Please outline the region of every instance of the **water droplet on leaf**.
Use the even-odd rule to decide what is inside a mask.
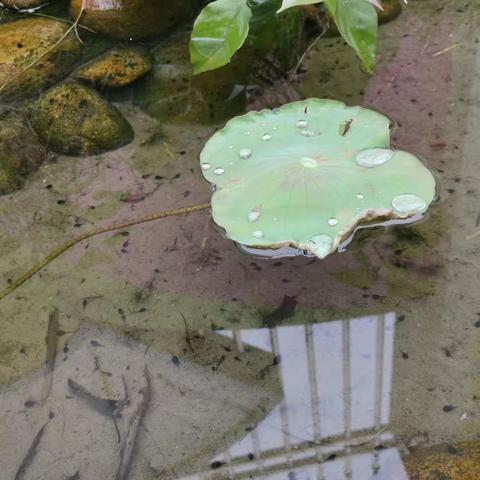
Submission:
[[[373,168],[381,165],[385,163],[391,159],[394,153],[392,150],[379,148],[372,148],[370,149],[366,149],[360,152],[356,156],[356,160],[357,164],[363,167],[368,168]]]
[[[264,134],[262,137],[263,142],[264,141],[268,141],[271,140],[272,136],[269,134]]]
[[[239,155],[241,159],[246,159],[250,158],[251,154],[252,154],[252,150],[249,148],[244,148],[240,150]]]
[[[334,226],[338,224],[338,220],[335,218],[333,217],[328,220],[328,223],[330,226]]]
[[[307,128],[303,130],[302,129],[301,133],[303,136],[308,137],[312,137],[316,135],[314,131],[310,129]]]
[[[323,259],[330,253],[333,243],[333,239],[327,235],[321,234],[312,237],[307,243],[309,250],[318,257]]]
[[[392,201],[392,205],[395,210],[399,213],[405,214],[408,213],[417,213],[423,211],[426,207],[426,202],[420,197],[414,194],[402,194],[395,197]]]
[[[225,171],[224,169],[219,167],[214,170],[214,173],[217,175],[223,175]]]
[[[306,168],[315,168],[318,166],[317,162],[313,159],[309,157],[302,157],[301,160],[300,159],[302,165]]]
[[[211,165],[208,163],[203,163],[202,165],[202,169],[205,170],[207,170],[211,168]]]
[[[297,120],[296,127],[299,128],[306,128],[308,126],[308,122],[305,120],[299,120],[298,122]]]
[[[253,210],[248,214],[248,218],[249,222],[253,223],[254,222],[260,217],[260,212],[257,210]]]
[[[263,238],[264,235],[262,231],[258,230],[257,230],[253,232],[252,231],[252,235],[256,238],[259,239]]]

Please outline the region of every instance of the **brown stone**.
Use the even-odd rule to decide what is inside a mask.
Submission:
[[[409,475],[410,480],[480,480],[480,442],[465,442],[460,444],[450,445],[441,445],[428,448],[423,448],[413,452],[412,454],[405,458],[405,466]]]
[[[39,17],[25,18],[0,25],[0,99],[6,100],[19,96],[33,94],[51,85],[70,72],[81,55],[81,44],[72,31],[59,44],[52,48],[66,32],[69,25],[63,22]]]
[[[115,47],[99,58],[89,64],[82,67],[77,71],[75,77],[78,79],[104,87],[116,88],[128,85],[146,74],[152,67],[152,59],[147,50],[141,47],[132,46],[130,47]]]
[[[81,17],[81,23],[97,32],[117,38],[130,40],[154,38],[170,30],[180,22],[192,16],[195,12],[196,0],[114,0],[71,0],[70,9],[72,18],[77,18],[84,2],[84,11]]]

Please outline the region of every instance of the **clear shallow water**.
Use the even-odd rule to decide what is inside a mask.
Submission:
[[[60,258],[0,304],[0,457],[5,478],[13,478],[37,432],[48,421],[23,478],[65,479],[80,470],[80,478],[114,478],[120,461],[122,443],[143,404],[146,410],[136,437],[128,479],[229,478],[302,479],[410,479],[408,457],[413,448],[478,439],[480,429],[478,364],[480,328],[478,206],[480,179],[478,172],[480,71],[478,27],[480,13],[476,4],[412,0],[399,18],[381,28],[380,63],[373,78],[362,74],[350,50],[334,39],[322,39],[304,64],[307,70],[298,86],[301,96],[335,97],[348,103],[371,105],[399,123],[392,145],[418,153],[437,176],[440,198],[422,221],[414,225],[360,230],[344,252],[320,261],[299,257],[266,261],[245,255],[215,230],[206,211],[160,221],[91,239]],[[198,153],[216,127],[154,121],[129,101],[128,91],[118,104],[135,128],[136,142],[115,152],[85,159],[62,157],[44,165],[18,193],[0,198],[0,269],[4,285],[70,234],[150,212],[208,201],[210,193],[199,172]],[[53,375],[45,365],[49,315],[58,308],[57,353]],[[287,95],[279,85],[263,91],[256,103]],[[112,416],[111,405],[117,406],[120,444]],[[68,378],[93,395],[70,387]],[[150,396],[145,395],[147,364]]]

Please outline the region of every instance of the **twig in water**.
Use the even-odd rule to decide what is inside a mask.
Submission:
[[[460,46],[460,43],[456,43],[437,52],[431,55],[432,58],[434,58],[445,53]]]
[[[27,272],[11,282],[7,288],[0,292],[0,301],[16,290],[27,281],[51,262],[68,250],[79,243],[87,239],[97,235],[113,231],[126,228],[131,226],[145,223],[168,217],[187,214],[193,212],[208,209],[211,205],[208,203],[161,212],[149,215],[139,218],[118,223],[110,226],[102,227],[84,233],[67,241],[52,251]]]
[[[291,81],[296,74],[299,68],[300,68],[309,52],[311,51],[316,44],[325,34],[327,30],[325,26],[322,31],[312,42],[303,53],[295,67],[289,76],[289,80]]]
[[[43,435],[45,429],[49,422],[48,420],[41,428],[34,437],[31,444],[24,457],[24,458],[19,467],[13,480],[20,480],[23,476],[27,468],[30,464],[35,455],[37,447]]]
[[[120,463],[114,480],[126,480],[132,457],[132,456],[139,430],[139,428],[149,404],[151,395],[151,388],[149,372],[145,364],[144,372],[145,384],[139,393],[137,404],[132,414],[127,433],[124,438],[124,441],[120,453]]]

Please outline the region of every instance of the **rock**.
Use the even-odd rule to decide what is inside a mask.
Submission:
[[[32,108],[30,118],[33,129],[49,146],[54,151],[75,155],[88,154],[94,154],[118,148],[132,141],[134,134],[131,126],[118,110],[101,97],[96,91],[73,81],[68,81],[53,87],[42,95]]]
[[[43,4],[45,4],[45,0],[1,0],[0,4],[1,2],[5,7],[17,10],[23,10],[37,7]]]
[[[480,442],[466,442],[453,445],[440,445],[428,448],[422,448],[415,451],[410,455],[405,458],[405,466],[411,480],[478,480],[480,477]]]
[[[66,32],[69,25],[63,22],[39,17],[34,18],[25,18],[0,25],[0,100],[11,99],[23,95],[31,95],[56,82],[70,72],[81,53],[81,44],[72,31],[60,44],[42,57],[40,56],[54,45]]]
[[[90,0],[87,4],[81,18],[81,23],[97,32],[121,39],[130,40],[153,38],[171,30],[175,25],[191,16],[195,11],[196,0],[117,0],[113,2],[109,0]],[[71,0],[70,9],[72,18],[77,18],[82,8],[82,0]]]
[[[26,175],[31,172],[36,170],[46,157],[46,152],[39,139],[31,130],[27,125],[21,114],[14,110],[5,107],[0,110],[0,194],[9,193],[19,188],[22,184]]]
[[[11,10],[5,9],[7,8],[1,8],[0,6],[0,24],[2,24],[16,19],[19,18],[20,14]]]
[[[382,2],[383,10],[377,9],[378,19],[379,23],[382,24],[390,21],[394,19],[401,13],[402,9],[401,5],[400,0],[383,0]]]
[[[145,48],[138,47],[130,46],[132,47],[116,47],[109,51],[100,58],[95,60],[89,64],[80,68],[75,75],[76,78],[82,80],[104,87],[123,87],[133,82],[147,73],[152,67],[152,59]]]
[[[231,63],[220,69],[193,76],[188,47],[189,41],[189,33],[181,33],[158,45],[152,52],[154,59],[154,66],[152,72],[141,81],[135,90],[134,102],[155,118],[167,118],[174,121],[188,121],[202,123],[221,120],[236,115],[244,109],[246,104],[246,98],[244,85],[246,76],[245,71],[249,66],[248,59],[240,63],[234,59]]]

